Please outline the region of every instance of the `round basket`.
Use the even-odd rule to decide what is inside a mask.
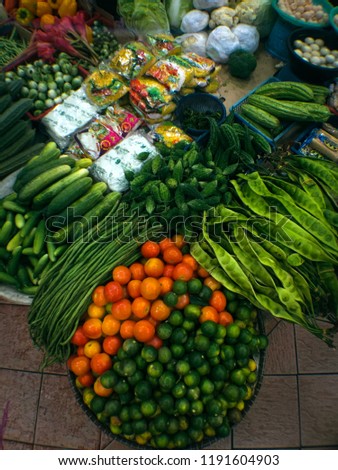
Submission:
[[[76,376],[70,371],[67,372],[71,387],[75,395],[77,401],[82,409],[92,422],[111,439],[131,448],[142,450],[148,449],[149,450],[154,450],[154,448],[150,446],[143,446],[134,441],[126,439],[112,433],[107,425],[99,421],[95,414],[83,401],[81,392],[75,385]],[[252,396],[249,400],[245,402],[245,407],[241,414],[243,418],[246,416],[255,400],[262,384],[264,367],[266,356],[266,350],[260,350],[258,355],[254,357],[257,364],[257,379]],[[186,449],[203,449],[222,439],[221,437],[211,437],[205,439],[201,442],[186,447]],[[261,318],[260,311],[257,317],[257,323],[256,327],[259,334],[265,334],[264,320]],[[233,429],[237,424],[232,424],[230,429]]]
[[[334,18],[336,15],[338,19],[338,6],[331,9],[333,10],[330,11],[329,20],[330,18],[330,23],[335,32],[338,34],[338,20],[336,24],[335,20],[334,22]],[[338,41],[338,38],[337,39]]]
[[[220,117],[217,121],[218,125],[222,124],[226,117],[226,109],[222,101],[212,94],[195,92],[181,98],[175,111],[175,119],[179,127],[180,127],[192,137],[198,137],[210,130],[207,128],[203,129],[185,128],[183,124],[185,112],[188,110],[198,113],[202,113],[207,115],[211,113],[220,113]]]
[[[315,30],[307,28],[299,28],[292,32],[288,38],[288,44],[290,61],[290,65],[293,72],[302,79],[309,82],[313,82],[321,84],[338,76],[338,68],[329,68],[316,65],[306,61],[294,52],[294,41],[298,39],[303,40],[309,36],[313,37],[315,39],[324,39],[325,45],[331,49],[335,49],[337,45],[337,35],[331,30],[319,29],[321,30]]]
[[[321,28],[329,26],[329,20],[325,23],[319,23],[321,24],[311,22],[307,22],[299,20],[283,11],[278,7],[278,0],[272,0],[272,5],[275,10],[281,18],[287,22],[293,24],[294,26],[315,29]],[[330,14],[331,8],[332,10],[332,5],[326,0],[313,0],[314,5],[321,5],[326,13]]]

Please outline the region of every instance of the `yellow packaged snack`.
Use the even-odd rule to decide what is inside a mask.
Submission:
[[[128,80],[144,75],[147,70],[156,62],[157,58],[146,45],[139,41],[133,41],[124,45],[123,47],[116,51],[110,61],[109,66],[115,70]]]
[[[200,56],[197,54],[192,52],[188,52],[181,55],[181,57],[189,63],[194,69],[194,75],[197,77],[206,77],[212,73],[215,70],[216,64],[213,60],[205,57]]]
[[[175,42],[175,38],[170,34],[147,34],[146,39],[147,43],[151,46],[152,50],[156,56],[163,56],[177,54],[181,53],[181,46]]]
[[[152,133],[152,137],[156,142],[160,142],[164,144],[170,148],[176,145],[177,143],[182,142],[186,143],[188,145],[194,140],[181,129],[175,125],[170,121],[166,121],[156,126]]]
[[[97,69],[85,79],[85,91],[90,101],[94,104],[100,107],[104,107],[108,106],[116,101],[126,94],[129,90],[129,88],[126,84],[121,76],[112,71]]]

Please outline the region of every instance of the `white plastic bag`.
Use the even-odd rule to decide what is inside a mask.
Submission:
[[[228,4],[228,0],[193,0],[193,2],[194,8],[204,10],[210,10],[223,6],[227,6]]]
[[[209,14],[205,11],[194,9],[183,16],[180,28],[182,32],[187,33],[191,33],[203,31],[208,25],[209,21]]]
[[[232,29],[233,32],[237,37],[240,43],[241,48],[248,52],[253,53],[258,49],[260,37],[257,28],[253,26],[241,23]]]
[[[184,34],[175,38],[174,40],[180,44],[184,52],[193,52],[203,57],[206,57],[206,46],[208,35],[206,32],[200,32],[198,33],[192,33]]]
[[[221,63],[227,63],[229,58],[230,54],[241,47],[238,37],[226,26],[218,26],[209,34],[208,39],[206,45],[206,52],[208,56],[216,62]]]

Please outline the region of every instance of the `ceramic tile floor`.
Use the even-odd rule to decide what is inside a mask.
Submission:
[[[262,385],[252,406],[242,422],[233,429],[232,435],[209,448],[211,449],[338,449],[338,350],[333,350],[303,330],[281,321],[277,322],[272,316],[265,316],[265,328],[270,340],[265,363]],[[108,449],[128,449],[119,443],[113,441],[93,423],[78,404],[68,379],[65,367],[59,366],[46,369],[43,373],[39,372],[41,354],[32,346],[26,319],[28,307],[0,303],[0,320],[2,337],[0,343],[0,421],[4,409],[8,406],[8,420],[3,437],[3,449],[85,449],[89,450]]]

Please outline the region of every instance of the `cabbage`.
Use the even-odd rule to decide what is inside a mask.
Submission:
[[[118,13],[122,18],[127,28],[131,31],[140,36],[141,35],[163,33],[170,33],[170,27],[168,17],[164,5],[161,0],[117,0]]]
[[[193,9],[193,0],[165,0],[165,6],[169,20],[170,26],[173,28],[179,28],[183,17],[188,12]]]

